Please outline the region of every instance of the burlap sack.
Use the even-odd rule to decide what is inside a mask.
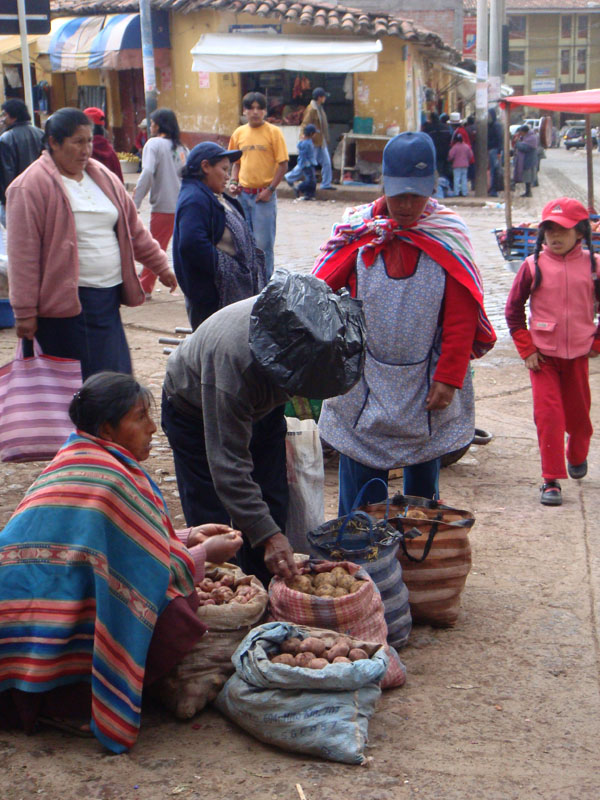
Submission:
[[[355,577],[364,581],[364,585],[356,592],[339,598],[319,597],[290,589],[282,578],[274,577],[269,586],[270,619],[289,622],[301,625],[336,631],[356,638],[385,645],[389,660],[389,665],[381,685],[383,689],[404,685],[406,678],[406,671],[395,649],[387,645],[387,627],[384,616],[384,608],[381,596],[375,584],[365,570],[355,564],[347,562],[310,561],[310,568],[316,572],[328,572],[337,566],[343,566]],[[303,568],[308,571],[308,565]]]
[[[190,719],[215,698],[229,676],[235,671],[230,658],[249,630],[261,622],[268,604],[268,595],[262,584],[256,577],[246,575],[235,565],[227,563],[219,565],[207,564],[205,576],[217,580],[227,573],[234,576],[234,588],[244,584],[252,585],[259,593],[246,604],[230,603],[218,606],[199,606],[197,613],[200,618],[210,629],[195,646],[172,671],[153,686],[153,694],[180,719]]]

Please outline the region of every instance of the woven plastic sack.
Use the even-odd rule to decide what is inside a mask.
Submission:
[[[74,394],[82,385],[81,366],[79,361],[43,355],[39,344],[34,340],[34,357],[24,358],[22,340],[18,343],[14,360],[0,368],[0,459],[6,462],[20,462],[52,459],[74,429],[68,414],[68,408]]]
[[[214,705],[229,718],[259,740],[286,750],[305,753],[330,760],[352,764],[362,764],[367,760],[364,750],[368,734],[368,724],[381,693],[379,684],[386,670],[388,658],[382,646],[357,642],[355,646],[364,647],[371,657],[351,664],[331,664],[319,670],[270,663],[269,654],[278,651],[280,643],[292,635],[303,639],[310,635],[330,636],[332,644],[336,634],[330,631],[313,631],[287,623],[275,622],[259,626],[247,636],[233,655],[235,672],[218,696]]]
[[[456,623],[460,608],[460,599],[471,565],[471,550],[468,533],[475,520],[471,512],[454,508],[436,501],[418,497],[398,494],[393,496],[390,503],[372,504],[361,507],[370,515],[377,518],[387,517],[389,523],[404,535],[398,557],[402,565],[404,580],[408,588],[411,611],[414,622],[430,624],[436,627],[451,627]]]
[[[388,643],[398,649],[406,645],[410,634],[412,623],[408,589],[403,579],[402,568],[397,557],[401,539],[396,529],[387,523],[385,519],[375,520],[360,510],[343,517],[328,521],[308,534],[311,554],[330,560],[348,560],[363,567],[374,581],[381,594],[385,609],[385,619],[388,630]],[[387,496],[387,485],[381,479],[374,479],[363,486],[354,503],[354,508],[359,507],[367,487],[374,483],[382,483]]]
[[[308,553],[309,547],[307,539],[307,532],[321,524],[324,519],[324,470],[322,448],[317,426],[313,419],[303,420],[290,417],[285,419],[287,424],[286,443],[286,467],[289,496],[288,511],[286,523],[286,536],[293,550],[299,553]]]
[[[273,577],[269,586],[270,619],[323,628],[384,645],[389,658],[388,668],[382,683],[382,689],[402,686],[406,679],[406,670],[395,650],[387,645],[388,630],[385,620],[383,602],[377,587],[364,569],[353,563],[309,560],[300,571],[328,572],[341,563],[353,576],[364,581],[364,585],[357,591],[342,597],[318,597],[289,588],[281,577]]]
[[[164,677],[154,684],[152,692],[170,710],[180,719],[189,719],[213,701],[234,669],[231,658],[237,647],[251,629],[261,621],[267,608],[268,596],[261,582],[255,576],[248,576],[232,564],[207,565],[205,576],[217,580],[226,574],[234,576],[234,588],[244,584],[254,586],[259,593],[246,604],[230,603],[222,605],[200,606],[197,611],[198,616],[210,629],[186,656]]]

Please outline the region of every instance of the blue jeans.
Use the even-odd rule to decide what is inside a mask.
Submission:
[[[332,174],[332,167],[330,153],[326,145],[319,147],[315,147],[316,158],[318,163],[321,167],[321,188],[326,188],[331,186]]]
[[[274,267],[274,245],[276,233],[277,201],[275,192],[268,202],[257,202],[258,194],[252,194],[242,191],[238,198],[243,208],[246,219],[253,233],[257,245],[264,253],[267,278],[271,277]]]
[[[299,164],[295,164],[297,165],[291,170],[284,175],[284,178],[291,187],[295,181],[299,179],[303,176],[303,168]]]
[[[388,471],[369,467],[354,460],[340,453],[339,468],[339,496],[338,515],[343,516],[351,511],[356,498],[361,488],[372,478],[380,478],[388,483]],[[407,495],[437,499],[439,498],[439,484],[440,457],[415,465],[403,467],[403,493]],[[379,484],[374,484],[366,493],[362,503],[386,501],[383,496],[383,487]]]
[[[464,196],[468,196],[468,190],[467,177],[468,167],[458,167],[453,169],[453,173],[454,191],[456,196],[460,195]]]

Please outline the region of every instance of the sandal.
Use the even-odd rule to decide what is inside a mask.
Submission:
[[[557,480],[550,480],[543,483],[540,489],[540,503],[544,505],[553,506],[557,506],[562,505],[562,496],[560,484]]]
[[[567,464],[569,476],[573,479],[581,479],[585,477],[587,473],[588,469],[587,459],[582,462],[582,463],[577,465]]]
[[[94,735],[90,728],[90,724],[79,721],[71,721],[64,719],[49,717],[38,717],[38,722],[43,725],[83,738],[93,738]]]

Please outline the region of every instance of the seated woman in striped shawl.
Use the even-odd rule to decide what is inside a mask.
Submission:
[[[363,302],[367,326],[367,351],[363,377],[347,394],[325,401],[319,422],[320,436],[340,453],[339,514],[348,514],[361,487],[375,476],[387,482],[389,469],[404,467],[404,494],[438,498],[440,456],[472,442],[474,430],[474,398],[468,359],[481,356],[493,346],[496,337],[483,308],[483,288],[466,225],[460,217],[434,200],[436,154],[431,138],[425,133],[404,132],[390,140],[385,147],[382,164],[384,196],[373,203],[349,210],[343,222],[336,226],[312,272],[336,290],[346,285]],[[378,501],[377,489],[372,486],[364,502]]]
[[[206,630],[194,612],[199,602],[193,585],[203,578],[205,559],[218,562],[231,558],[242,544],[241,535],[225,525],[209,524],[174,532],[160,489],[138,463],[149,457],[155,426],[151,416],[151,394],[130,375],[104,372],[90,376],[73,398],[69,411],[76,430],[27,492],[0,536],[0,726],[20,727],[31,733],[40,721],[95,735],[109,750],[119,753],[134,745],[139,731],[142,690],[162,677],[189,652]]]

